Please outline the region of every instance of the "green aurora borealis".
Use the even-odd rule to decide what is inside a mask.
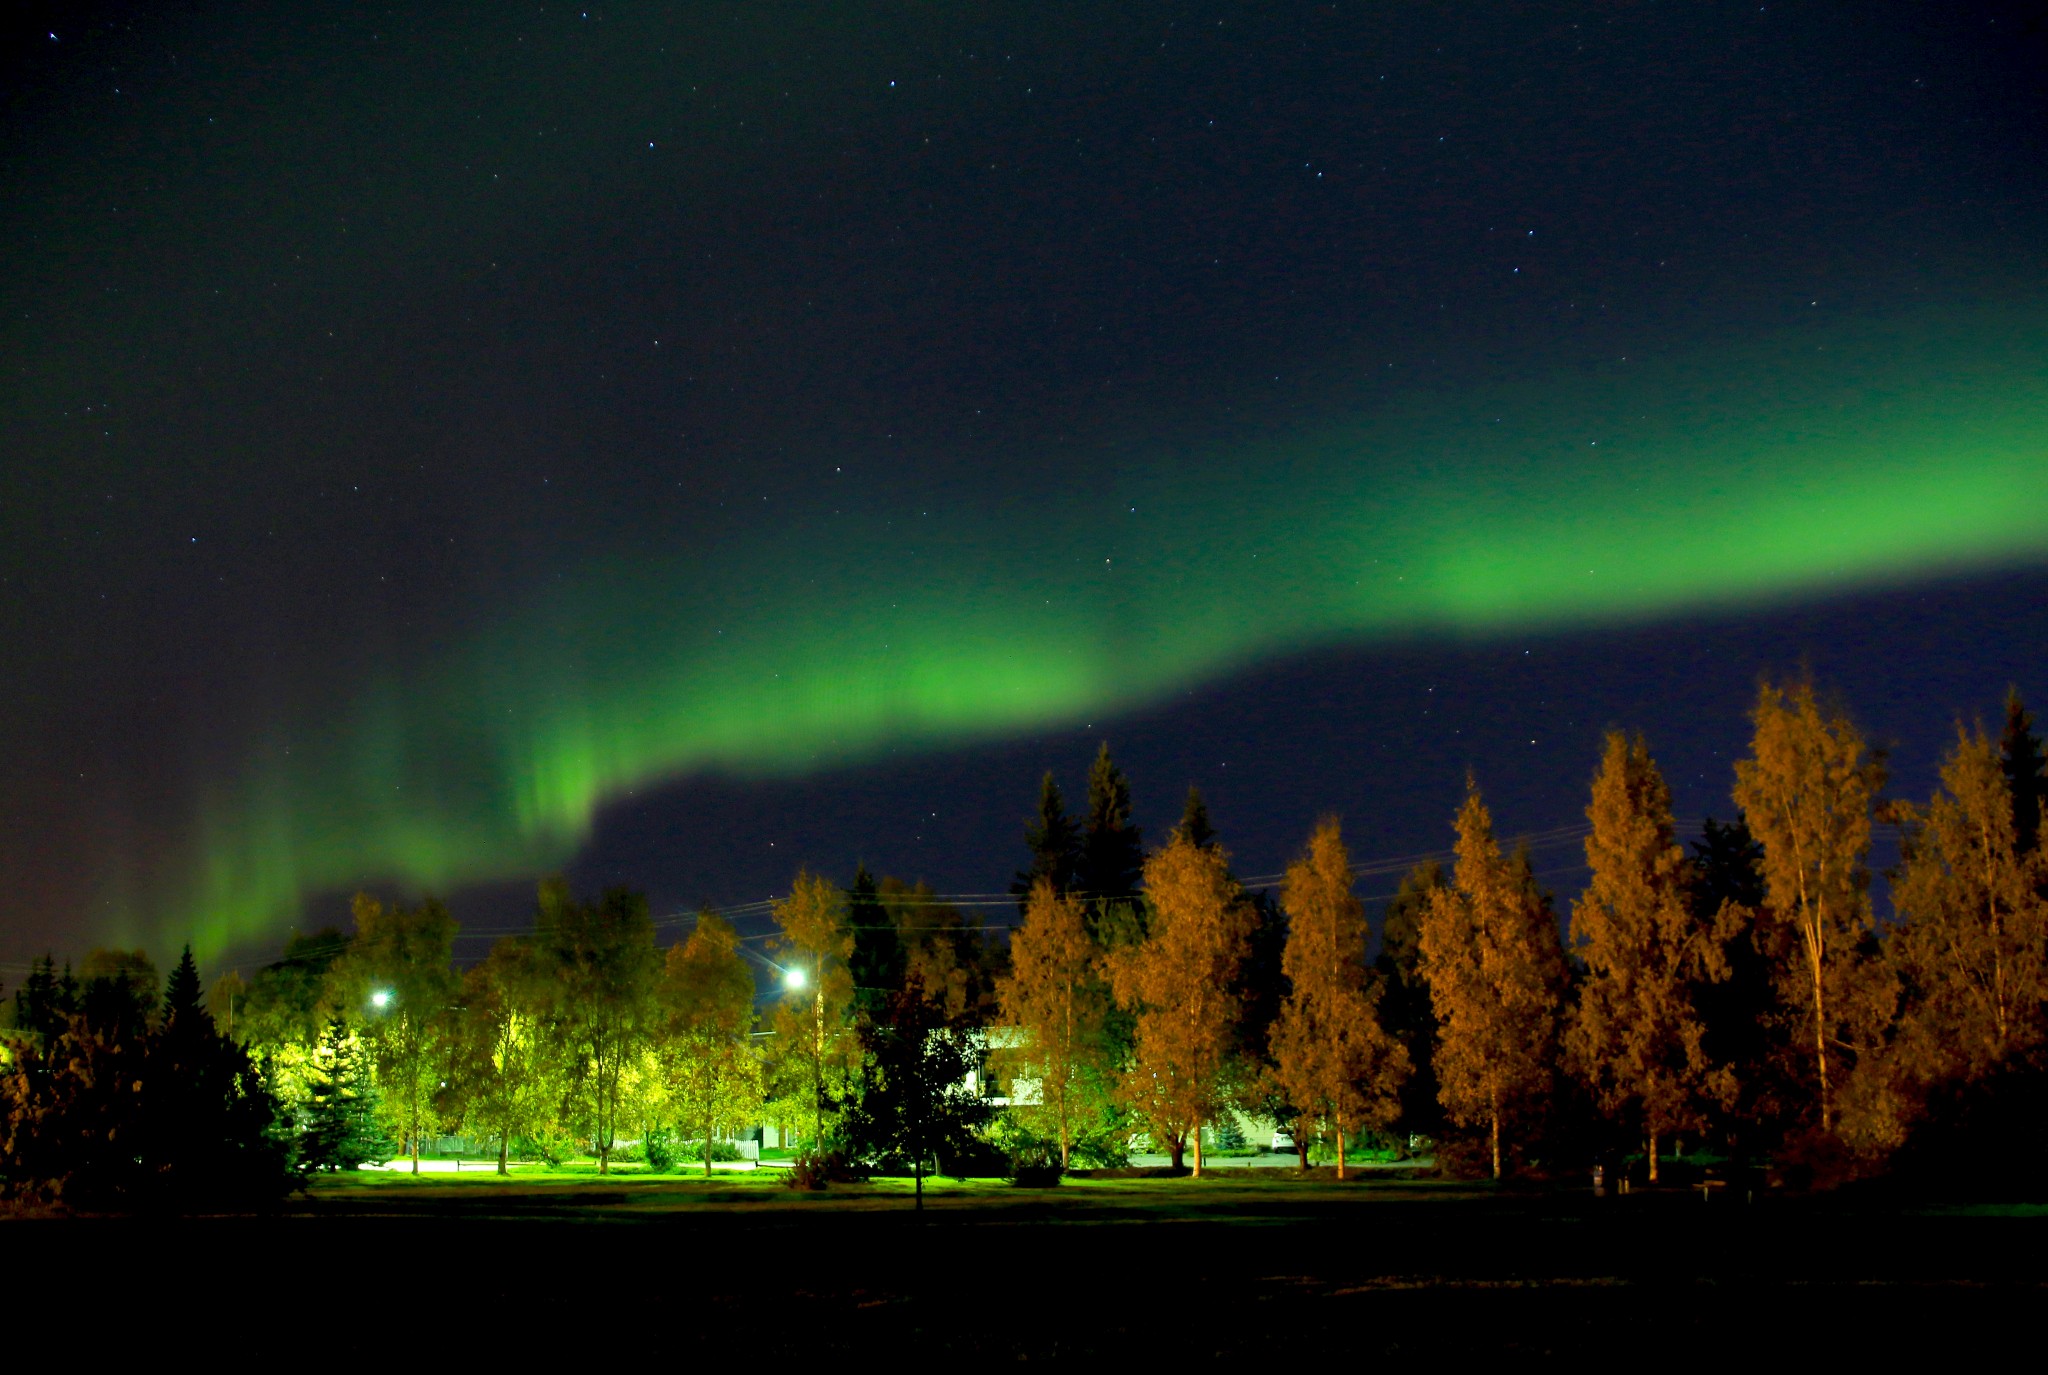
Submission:
[[[36,9],[0,54],[0,244],[0,901],[0,979],[106,942],[266,959],[288,927],[332,921],[355,888],[447,897],[474,937],[518,926],[539,873],[640,887],[663,909],[765,896],[803,863],[843,878],[855,863],[956,893],[1000,888],[1040,770],[1062,779],[1109,737],[1151,839],[1195,780],[1248,874],[1273,871],[1320,808],[1342,812],[1364,856],[1440,845],[1439,795],[1473,766],[1507,827],[1570,822],[1603,723],[1649,731],[1693,815],[1720,808],[1753,675],[1810,662],[1899,747],[1902,797],[1944,726],[2013,684],[2038,695],[2048,625],[2048,39],[1999,4],[1746,5],[1268,6],[814,3],[399,11],[290,0],[258,10]]]
[[[336,719],[286,721],[198,800],[201,831],[176,851],[192,863],[137,875],[123,897],[132,917],[195,933],[209,954],[272,930],[309,894],[378,880],[436,889],[530,873],[566,862],[609,799],[704,770],[754,776],[856,762],[890,745],[938,745],[1131,707],[1254,662],[1321,645],[1431,632],[1485,634],[1673,615],[1954,570],[2033,562],[2048,554],[2048,312],[2029,306],[1838,328],[1789,328],[1767,340],[1494,387],[1406,395],[1240,445],[1128,441],[1138,459],[1101,503],[934,510],[892,534],[909,556],[886,565],[867,556],[884,516],[847,508],[834,521],[780,527],[748,547],[656,558],[623,555],[510,610],[446,653],[361,691]]]

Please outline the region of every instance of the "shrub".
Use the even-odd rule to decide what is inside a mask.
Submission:
[[[1063,1172],[1058,1160],[1044,1150],[1030,1150],[1013,1156],[1009,1173],[1012,1186],[1026,1188],[1042,1188],[1058,1186]]]
[[[809,1191],[821,1191],[834,1183],[860,1182],[866,1178],[842,1152],[833,1151],[820,1153],[815,1152],[799,1155],[791,1168],[786,1171],[782,1182],[785,1187]]]
[[[670,1128],[660,1127],[648,1132],[642,1146],[642,1153],[650,1171],[658,1173],[670,1172],[676,1167],[680,1154],[680,1145],[674,1132]]]

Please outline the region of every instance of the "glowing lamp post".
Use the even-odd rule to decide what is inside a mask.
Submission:
[[[373,1008],[380,1012],[387,1010],[394,997],[389,990],[379,989],[372,992],[370,996],[370,1001]]]
[[[793,992],[801,991],[806,985],[807,979],[805,972],[801,968],[793,966],[783,972],[783,983],[786,990]]]

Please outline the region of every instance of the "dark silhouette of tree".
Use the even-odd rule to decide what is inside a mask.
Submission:
[[[2011,795],[2015,847],[2022,854],[2038,849],[2043,795],[2048,792],[2048,780],[2044,780],[2044,763],[2041,739],[2032,732],[2032,720],[2016,688],[2009,688],[2005,703],[2006,723],[2000,746],[2001,768]]]
[[[1400,1123],[1409,1131],[1433,1136],[1441,1129],[1442,1117],[1434,1061],[1438,1024],[1421,964],[1419,936],[1421,920],[1435,891],[1446,883],[1440,863],[1432,860],[1420,862],[1404,874],[1384,916],[1380,948],[1373,965],[1383,991],[1378,1010],[1383,1025],[1406,1049],[1411,1072],[1400,1088]]]
[[[149,1043],[144,1091],[148,1117],[143,1149],[151,1174],[148,1190],[168,1202],[188,1204],[235,1198],[258,1200],[279,1196],[295,1185],[287,1123],[246,1050],[222,1033],[205,1007],[196,965],[188,945],[167,984],[161,1021]]]
[[[1028,868],[1017,873],[1009,890],[1018,897],[1020,910],[1028,903],[1029,896],[1038,879],[1049,878],[1057,891],[1065,892],[1073,887],[1080,842],[1079,832],[1065,811],[1063,799],[1053,774],[1049,770],[1042,779],[1037,815],[1026,827],[1025,843],[1032,857]]]
[[[1182,816],[1173,833],[1184,838],[1193,846],[1203,849],[1211,848],[1216,844],[1217,834],[1211,822],[1206,804],[1198,787],[1191,784],[1186,795]]]
[[[40,1043],[53,1038],[65,1029],[71,1017],[78,1011],[75,984],[71,978],[68,962],[61,980],[52,956],[47,954],[32,964],[29,974],[15,993],[12,1022],[15,1035]]]
[[[878,884],[879,899],[902,943],[905,977],[915,972],[930,997],[940,1004],[948,1018],[963,1025],[986,1025],[996,1013],[996,980],[1003,967],[1003,948],[990,940],[978,918],[970,920],[958,908],[939,899],[928,884],[885,877]]]
[[[114,1041],[138,1041],[147,1031],[156,1012],[159,992],[157,970],[144,952],[103,949],[94,949],[82,960],[79,977],[80,987],[77,1002],[79,1012],[94,1031]]]
[[[259,1204],[273,1200],[296,1185],[277,1105],[245,1052],[219,1032],[199,1000],[197,974],[187,950],[158,1025],[124,1005],[134,990],[132,961],[99,961],[98,1020],[79,1012],[41,1043],[17,1042],[0,1086],[0,1179],[10,1194],[74,1207],[127,1209]]]
[[[922,1209],[922,1184],[927,1163],[970,1152],[975,1144],[974,1131],[989,1119],[994,1109],[967,1080],[980,1063],[974,1042],[967,1032],[949,1021],[939,1003],[927,995],[914,969],[903,987],[893,992],[882,1018],[859,1029],[864,1055],[859,1096],[846,1114],[844,1129],[851,1150],[875,1162],[893,1157],[908,1162],[914,1175],[915,1208]]]
[[[1100,902],[1129,900],[1136,892],[1144,860],[1140,831],[1133,822],[1129,783],[1112,758],[1106,740],[1100,746],[1088,777],[1088,811],[1082,836],[1075,882],[1082,893]]]
[[[1761,920],[1765,893],[1761,846],[1739,814],[1731,824],[1705,818],[1702,838],[1693,844],[1690,896],[1695,921],[1724,931],[1728,978],[1696,988],[1694,996],[1705,1026],[1704,1051],[1710,1061],[1730,1067],[1735,1079],[1735,1097],[1725,1121],[1733,1145],[1745,1153],[1757,1147],[1785,1116],[1793,1086],[1784,1073],[1774,972],[1782,962],[1783,929]]]
[[[1275,1025],[1290,988],[1283,964],[1289,929],[1288,919],[1268,892],[1247,893],[1246,908],[1250,919],[1245,958],[1240,974],[1240,998],[1233,1038],[1236,1055],[1242,1063],[1240,1106],[1249,1114],[1279,1123],[1294,1122],[1299,1115],[1277,1077],[1272,1041]],[[1307,1163],[1307,1137],[1298,1129],[1294,1135],[1304,1168]]]
[[[870,1020],[882,1013],[892,992],[902,986],[907,955],[894,918],[881,902],[875,877],[861,864],[847,893],[845,917],[853,941],[848,963],[853,983],[853,1006],[856,1017]]]
[[[204,994],[189,943],[182,948],[180,959],[165,983],[162,1019],[165,1027],[195,1022],[202,1013],[206,1013]]]

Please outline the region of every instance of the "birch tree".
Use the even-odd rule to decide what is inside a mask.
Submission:
[[[847,1087],[859,1064],[860,1050],[848,1023],[854,993],[849,964],[854,939],[845,924],[843,892],[827,881],[806,871],[799,873],[788,896],[774,905],[772,914],[780,933],[771,950],[784,978],[784,995],[776,1004],[773,1017],[777,1063],[800,1106],[808,1109],[812,1123],[811,1150],[822,1150],[826,1112],[837,1100],[832,1086]]]
[[[507,1174],[512,1139],[541,1134],[553,1120],[562,1089],[545,1036],[552,995],[546,970],[531,941],[515,937],[497,941],[487,958],[464,973],[456,1068],[465,1122],[479,1135],[499,1140],[497,1173]]]
[[[422,1139],[437,1121],[435,1098],[441,1079],[441,1060],[451,1028],[457,985],[451,959],[456,924],[444,906],[431,898],[414,908],[387,906],[365,892],[354,898],[355,936],[330,973],[340,1003],[350,1011],[370,1049],[385,1112],[404,1145],[417,1175]]]
[[[1819,1123],[1823,1132],[1834,1129],[1833,1087],[1853,1046],[1845,1034],[1856,994],[1857,941],[1871,926],[1867,889],[1872,802],[1884,772],[1845,713],[1821,707],[1809,682],[1785,688],[1764,682],[1751,715],[1754,731],[1750,756],[1737,762],[1734,799],[1763,849],[1767,917],[1792,933],[1786,945],[1795,967],[1778,971],[1781,993],[1804,1027],[1803,1042],[1810,1053]]]
[[[1976,1077],[2015,1051],[2029,1048],[2042,1038],[2042,1005],[2048,998],[2048,903],[2042,896],[2048,865],[2041,851],[2019,848],[2013,793],[2001,768],[1998,747],[1980,731],[1961,731],[1941,773],[1942,787],[1925,810],[1901,808],[1908,832],[1892,895],[1902,921],[1886,942],[1907,989],[1899,1041],[1910,1074],[1924,1083],[1948,1075]]]
[[[998,1063],[1005,1072],[1037,1082],[1040,1104],[1026,1112],[1043,1120],[1059,1141],[1061,1168],[1067,1168],[1084,1076],[1097,1051],[1103,1020],[1101,954],[1090,935],[1083,902],[1059,891],[1050,878],[1041,876],[1032,886],[1023,923],[1011,939],[1011,973],[997,981],[1001,1025],[1016,1032],[1022,1043],[1003,1050]]]
[[[623,1112],[629,1107],[634,1065],[640,1060],[652,1028],[653,990],[658,958],[645,896],[619,886],[607,890],[596,904],[575,903],[560,879],[543,884],[536,940],[546,961],[554,995],[550,1023],[569,1083],[570,1103],[603,1173],[607,1173]]]
[[[748,1036],[754,1024],[754,977],[740,956],[737,933],[731,923],[713,911],[701,912],[691,936],[668,950],[658,995],[662,1013],[656,1051],[667,1091],[688,1130],[702,1132],[704,1174],[712,1173],[711,1145],[718,1128],[746,1121],[758,1110],[763,1096],[762,1070]]]

